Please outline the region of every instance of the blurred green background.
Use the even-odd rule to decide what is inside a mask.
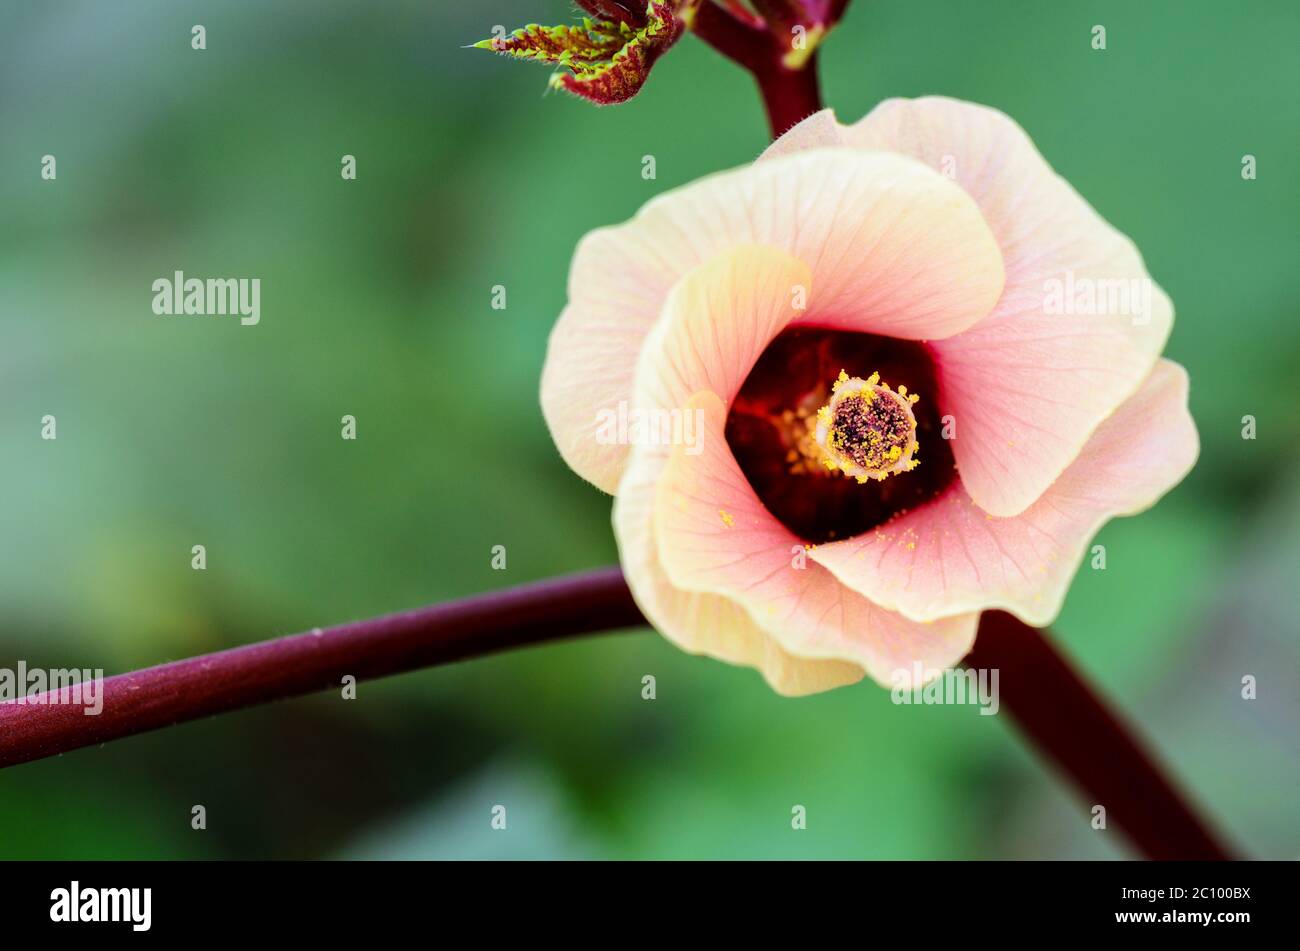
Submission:
[[[641,97],[605,110],[545,91],[547,70],[461,48],[503,26],[568,19],[563,0],[231,2],[5,3],[0,27],[0,665],[104,667],[109,673],[614,561],[608,500],[569,472],[554,452],[535,399],[547,332],[563,304],[569,255],[584,231],[627,218],[651,195],[754,157],[767,141],[751,80],[689,36],[660,63]],[[754,672],[684,655],[646,631],[543,648],[362,685],[355,703],[328,694],[220,717],[0,772],[0,857],[1126,857],[1119,831],[1101,832],[1003,717],[979,717],[973,708],[899,707],[869,684],[797,701],[776,697]],[[940,93],[996,105],[1018,119],[1056,168],[1138,245],[1179,312],[1168,354],[1189,367],[1204,452],[1194,474],[1152,512],[1107,526],[1108,570],[1082,570],[1055,630],[1066,650],[1142,728],[1231,836],[1254,856],[1300,856],[1300,694],[1295,582],[1300,569],[1300,317],[1299,8],[1295,3],[857,1],[822,55],[826,102],[851,121],[885,97]],[[262,323],[155,317],[150,283],[175,271],[262,278]],[[509,806],[508,831],[489,830],[492,804]],[[339,439],[341,415],[358,417],[358,441]],[[1242,675],[1259,677],[1259,700],[1240,700]],[[190,546],[207,545],[208,570],[190,570]],[[58,417],[58,441],[38,438],[42,415]],[[357,156],[358,180],[340,180],[341,155]],[[1242,154],[1257,155],[1258,181],[1241,180]],[[58,158],[57,182],[39,178],[43,154]],[[494,544],[508,546],[508,571],[490,569]],[[1090,49],[1092,25],[1107,26],[1108,50]],[[208,830],[190,830],[192,805],[207,807]],[[807,807],[808,830],[791,830],[791,805]],[[1258,440],[1240,438],[1242,415],[1258,417]],[[658,700],[641,700],[640,678],[657,676]],[[494,284],[508,286],[508,309],[490,309]],[[207,27],[207,50],[189,48],[194,23]],[[657,181],[640,177],[645,154],[657,157]]]

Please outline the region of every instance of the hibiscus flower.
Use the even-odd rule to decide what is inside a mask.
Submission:
[[[544,414],[561,455],[579,475],[615,497],[613,521],[625,575],[639,606],[661,633],[686,650],[757,668],[779,693],[807,694],[869,677],[883,684],[916,683],[960,662],[973,644],[981,611],[1001,608],[1038,627],[1053,621],[1094,535],[1109,518],[1141,512],[1181,480],[1196,460],[1198,445],[1183,368],[1160,357],[1172,326],[1172,305],[1147,273],[1137,249],[1049,167],[1020,126],[997,110],[942,98],[886,101],[851,127],[822,110],[785,133],[752,166],[721,173],[652,199],[630,222],[586,235],[573,258],[567,305],[551,335],[541,390]],[[610,413],[641,422],[610,439]]]

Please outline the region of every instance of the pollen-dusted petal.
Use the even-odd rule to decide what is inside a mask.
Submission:
[[[788,289],[800,321],[915,340],[936,340],[960,332],[987,315],[1002,290],[1002,262],[995,242],[971,198],[941,175],[903,156],[843,149],[807,151],[716,175],[653,199],[628,224],[592,232],[580,244],[570,272],[569,303],[552,332],[542,379],[542,408],[560,452],[577,473],[612,493],[625,464],[628,447],[601,443],[596,437],[598,413],[630,397],[636,358],[673,285],[687,273],[725,249],[754,243],[783,249],[809,266],[816,293]]]
[[[1109,518],[1134,514],[1148,508],[1187,474],[1196,459],[1199,445],[1195,426],[1187,407],[1188,377],[1179,365],[1162,359],[1138,392],[1105,421],[1063,475],[1026,512],[998,519],[984,512],[958,484],[931,503],[862,536],[815,547],[808,556],[873,601],[922,621],[991,608],[1008,609],[1033,626],[1053,621],[1093,536]]]
[[[615,505],[615,526],[623,569],[637,604],[653,626],[680,649],[757,669],[776,692],[789,696],[812,694],[859,681],[864,676],[860,666],[833,660],[809,660],[791,656],[736,602],[728,598],[679,589],[669,582],[659,565],[651,515],[656,473],[662,470],[666,449],[648,449],[635,455],[624,476]]]
[[[774,640],[789,657],[815,663],[838,661],[854,664],[879,683],[892,686],[900,671],[909,672],[917,661],[927,670],[953,666],[970,650],[977,622],[975,614],[928,624],[915,622],[872,604],[812,560],[798,538],[778,523],[758,500],[732,456],[725,439],[725,408],[713,393],[697,393],[687,405],[690,412],[701,414],[700,452],[678,445],[655,466],[637,449],[629,475],[619,487],[615,523],[623,553],[627,551],[630,502],[624,499],[637,479],[653,480],[654,501],[642,514],[651,516],[658,562],[669,584],[679,591],[726,599],[743,607],[756,625]],[[715,514],[722,508],[733,515],[733,525],[723,524]]]
[[[637,445],[620,483],[614,506],[613,521],[622,567],[637,604],[654,627],[676,645],[686,651],[757,669],[776,692],[790,696],[806,695],[857,682],[864,676],[860,665],[836,660],[817,660],[793,656],[736,601],[722,596],[681,589],[670,582],[660,564],[654,511],[657,499],[656,486],[674,450],[669,444]],[[725,526],[720,505],[712,514],[715,524]]]
[[[998,110],[945,98],[884,101],[858,123],[842,130],[846,144],[865,149],[887,149],[909,155],[950,174],[974,198],[1000,246],[1006,269],[1006,287],[993,313],[967,332],[932,344],[943,387],[944,413],[955,417],[957,437],[952,446],[965,487],[980,506],[994,515],[1009,516],[1025,510],[1069,466],[1097,426],[1142,385],[1163,348],[1174,320],[1171,302],[1151,279],[1134,244],[1101,217],[1066,181],[1055,173],[1020,126]]]

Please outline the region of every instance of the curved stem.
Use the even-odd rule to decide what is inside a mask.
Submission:
[[[93,698],[75,704],[69,688],[61,690],[55,704],[50,694],[0,705],[0,767],[22,763],[215,714],[326,689],[338,689],[343,676],[371,679],[573,636],[646,625],[618,568],[607,568],[232,649],[109,678],[102,683],[99,715],[84,715]],[[1054,648],[1046,634],[1000,612],[986,612],[968,666],[999,669],[1000,704],[1019,722],[1025,733],[1079,785],[1084,803],[1106,805],[1110,818],[1148,858],[1228,858],[1228,853],[1134,737]]]
[[[1204,824],[1138,739],[1099,697],[1052,644],[1049,631],[1029,627],[1008,613],[993,611],[983,613],[975,646],[964,662],[968,667],[999,670],[999,698],[1032,742],[1074,781],[1085,806],[1104,805],[1107,820],[1124,830],[1140,852],[1150,859],[1178,860],[1231,858],[1227,850]]]

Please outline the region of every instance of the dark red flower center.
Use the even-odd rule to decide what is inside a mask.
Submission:
[[[768,511],[802,540],[813,544],[853,537],[938,497],[957,477],[949,442],[942,437],[938,381],[931,355],[924,344],[876,335],[806,327],[785,330],[768,346],[743,384],[727,417],[726,439],[740,467]]]

